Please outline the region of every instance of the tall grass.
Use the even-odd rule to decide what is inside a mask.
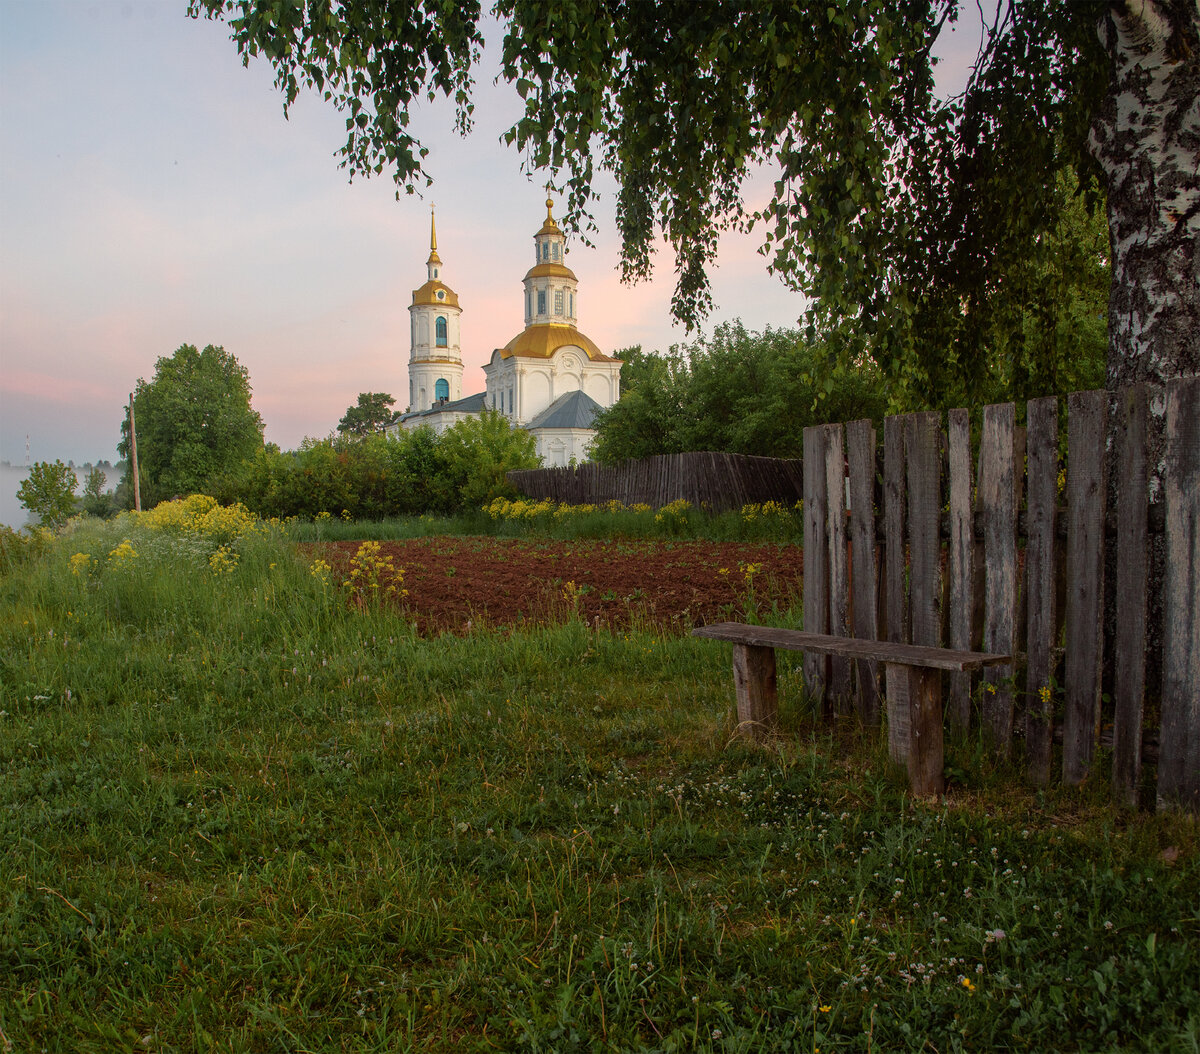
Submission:
[[[76,529],[0,577],[0,1039],[15,1050],[721,1050],[1196,1050],[1200,1016],[1200,870],[1194,821],[1110,812],[1100,788],[1033,798],[976,764],[974,794],[940,803],[913,802],[874,743],[809,725],[795,671],[781,668],[786,726],[773,750],[754,750],[731,738],[729,655],[720,646],[654,631],[596,632],[574,621],[526,631],[421,639],[401,611],[363,600],[297,555],[283,526],[255,524],[231,537],[128,518]]]

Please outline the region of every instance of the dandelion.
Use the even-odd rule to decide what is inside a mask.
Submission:
[[[969,994],[973,994],[975,992],[976,988],[975,984],[968,978],[965,976],[960,977],[960,984],[966,989]]]

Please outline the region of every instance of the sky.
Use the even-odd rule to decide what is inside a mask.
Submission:
[[[427,104],[414,114],[434,187],[397,200],[389,177],[350,181],[334,155],[344,141],[344,117],[315,95],[301,96],[286,119],[266,62],[243,66],[224,24],[186,18],[186,0],[0,0],[0,459],[17,464],[41,460],[113,460],[130,391],[181,344],[221,345],[247,369],[267,440],[287,449],[330,433],[361,391],[385,391],[405,400],[409,343],[408,304],[425,277],[431,203],[435,203],[443,280],[460,295],[464,393],[483,390],[483,363],[523,328],[523,276],[532,263],[532,236],[545,218],[543,178],[522,173],[520,154],[499,142],[523,105],[511,86],[492,84],[497,48],[487,50],[476,88],[475,130],[465,140],[455,135],[448,106]],[[597,204],[594,249],[572,240],[568,262],[579,278],[578,327],[608,353],[633,344],[657,351],[694,337],[670,322],[674,256],[664,244],[653,282],[623,286],[611,192]],[[723,236],[718,267],[711,274],[715,307],[703,329],[740,317],[751,330],[796,325],[804,300],[767,272],[759,234]],[[751,207],[765,203],[772,177],[762,172],[745,189]],[[964,64],[950,49],[949,77]]]

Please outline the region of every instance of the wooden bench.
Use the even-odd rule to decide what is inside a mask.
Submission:
[[[1011,656],[845,637],[737,623],[718,623],[693,629],[694,636],[734,643],[733,666],[739,729],[756,738],[772,730],[778,716],[775,649],[813,653],[884,663],[886,676],[889,751],[894,761],[907,766],[911,791],[923,795],[941,794],[943,788],[943,755],[941,671],[976,671],[986,666],[1011,664]]]

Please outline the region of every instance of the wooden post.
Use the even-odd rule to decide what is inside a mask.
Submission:
[[[903,723],[895,729],[895,741],[889,724],[889,747],[893,761],[906,765],[911,793],[923,796],[940,795],[944,788],[943,771],[944,767],[940,670],[886,662],[886,689],[889,708],[889,723],[894,713]],[[897,749],[900,740],[904,741],[905,749]]]
[[[777,677],[774,648],[734,643],[733,648],[733,668],[739,733],[756,740],[762,740],[774,730],[778,717]]]
[[[1180,806],[1200,813],[1200,376],[1168,381],[1166,404],[1164,496],[1166,525],[1163,638],[1163,699],[1157,795],[1159,807]]]
[[[134,409],[134,395],[130,392],[129,409],[131,464],[134,492],[134,505],[135,511],[141,512],[140,487]]]

